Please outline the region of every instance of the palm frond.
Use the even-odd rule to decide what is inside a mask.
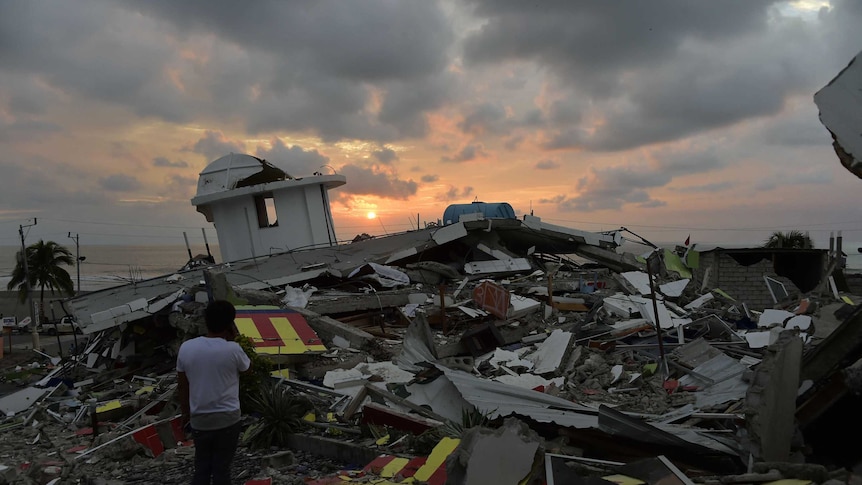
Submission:
[[[306,398],[292,394],[288,388],[276,385],[266,385],[261,388],[259,393],[250,399],[260,416],[259,421],[252,425],[244,436],[244,440],[248,446],[254,449],[265,449],[273,446],[280,447],[287,446],[287,436],[296,432],[303,426],[303,418],[309,410],[313,409],[312,403]]]

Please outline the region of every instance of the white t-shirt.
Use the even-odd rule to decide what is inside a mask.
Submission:
[[[238,343],[218,337],[208,337],[202,336],[186,341],[181,345],[177,359],[177,371],[186,373],[189,383],[189,391],[190,411],[191,415],[237,411],[240,409],[239,392],[239,373],[248,370],[251,362]]]

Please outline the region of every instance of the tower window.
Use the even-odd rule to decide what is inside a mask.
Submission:
[[[273,198],[271,194],[269,195],[258,195],[254,197],[259,227],[262,228],[279,226],[278,225],[277,215]]]

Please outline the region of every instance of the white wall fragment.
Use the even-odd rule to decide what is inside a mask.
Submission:
[[[671,282],[660,285],[659,290],[665,295],[669,297],[680,297],[690,281],[690,279],[682,279],[675,281]]]
[[[570,342],[573,334],[556,328],[546,340],[537,345],[537,350],[524,358],[534,363],[533,372],[538,375],[556,371],[560,366],[564,356],[568,350]]]
[[[621,276],[628,282],[642,295],[647,295],[651,294],[651,291],[648,273],[637,271],[623,272]]]

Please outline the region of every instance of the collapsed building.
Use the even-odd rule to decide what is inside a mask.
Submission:
[[[331,455],[361,467],[314,479],[311,483],[373,480],[377,483],[580,483],[580,479],[625,483],[690,482],[737,483],[798,479],[806,483],[849,481],[862,456],[856,449],[832,450],[822,424],[858,402],[862,335],[856,298],[842,284],[834,250],[806,250],[659,248],[644,244],[643,255],[617,252],[627,231],[587,232],[548,223],[530,214],[517,219],[507,203],[451,205],[438,223],[386,237],[359,237],[347,244],[336,243],[326,190],[347,182],[343,176],[317,174],[297,180],[255,156],[233,154],[212,162],[201,174],[194,204],[216,227],[224,264],[191,265],[176,273],[82,295],[63,304],[78,320],[88,340],[80,351],[16,393],[0,399],[7,430],[26,429],[38,416],[74,430],[112,419],[119,429],[101,444],[78,444],[63,467],[83,466],[124,439],[155,458],[188,444],[174,425],[175,354],[183,339],[204,333],[201,311],[211,299],[228,299],[238,306],[237,328],[275,365],[271,377],[287,391],[307,397],[314,405],[307,435],[290,440],[290,448]],[[467,426],[467,416],[476,416],[477,426]]]

